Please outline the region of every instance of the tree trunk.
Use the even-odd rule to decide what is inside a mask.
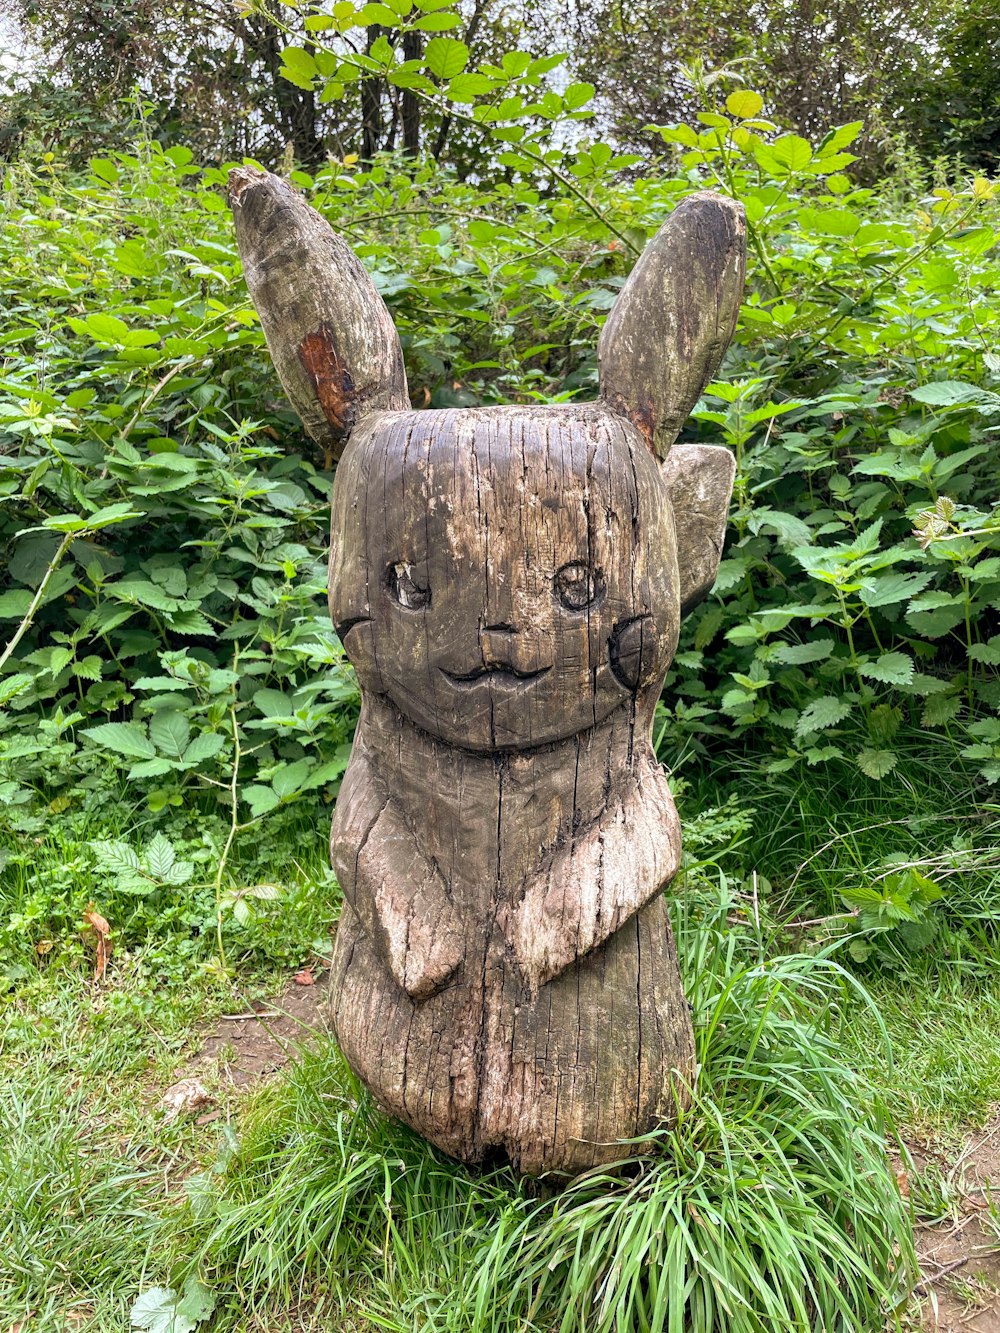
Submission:
[[[420,155],[420,101],[412,90],[404,88],[402,98],[402,114],[403,152],[414,159]],[[423,48],[422,35],[416,31],[407,31],[403,37],[403,52],[404,60],[414,60],[421,56]]]
[[[381,147],[382,129],[381,107],[382,93],[382,79],[378,76],[365,75],[361,78],[360,85],[362,124],[362,141],[361,160],[366,164],[371,162]],[[366,53],[370,54],[372,46],[384,30],[376,24],[367,29]]]

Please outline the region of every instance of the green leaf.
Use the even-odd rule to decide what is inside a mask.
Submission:
[[[295,706],[292,697],[280,691],[268,688],[257,690],[253,697],[253,701],[266,718],[287,718],[292,716],[295,710]]]
[[[145,761],[132,765],[128,773],[129,780],[143,780],[163,776],[174,771],[174,766],[168,759],[159,757],[152,760]]]
[[[27,613],[33,599],[33,593],[29,590],[15,590],[0,594],[0,619],[22,620]]]
[[[118,840],[91,840],[90,846],[96,856],[99,867],[117,874],[139,874],[142,870],[142,864],[139,855],[128,844]]]
[[[311,80],[319,73],[315,58],[301,47],[291,46],[283,49],[280,55],[285,68],[281,71],[285,77],[302,86],[311,87]],[[394,17],[390,10],[390,19]]]
[[[156,751],[142,726],[134,721],[125,723],[106,723],[83,729],[82,733],[97,744],[118,754],[135,759],[151,759],[155,757]]]
[[[568,109],[573,110],[581,108],[593,99],[596,90],[593,84],[580,82],[569,85],[562,94],[564,104]]]
[[[775,660],[788,665],[801,665],[824,660],[830,656],[834,647],[834,640],[827,638],[794,645],[782,644],[775,649],[772,655]]]
[[[177,599],[168,595],[164,589],[148,580],[137,578],[129,578],[107,585],[107,593],[118,600],[138,604],[162,611],[169,611],[177,608]]]
[[[933,572],[922,571],[907,574],[893,573],[882,576],[863,585],[860,591],[861,600],[869,607],[875,607],[893,604],[910,599],[925,588],[934,578]]]
[[[413,24],[414,28],[423,31],[441,32],[460,26],[461,20],[457,15],[449,13],[430,13],[424,15]]]
[[[106,314],[96,313],[87,318],[84,322],[87,331],[96,341],[106,344],[119,345],[124,335],[128,333],[128,326],[123,320]]]
[[[864,128],[864,121],[859,120],[842,125],[830,131],[820,143],[818,151],[822,156],[826,157],[838,152],[855,141]]]
[[[276,808],[280,802],[280,798],[272,787],[259,784],[252,784],[242,790],[243,799],[250,805],[252,816],[256,818]]]
[[[1000,635],[995,635],[986,643],[979,643],[969,646],[968,657],[973,661],[987,665],[1000,666]]]
[[[184,751],[183,760],[186,765],[194,766],[217,755],[223,748],[225,744],[225,738],[217,733],[206,732],[195,736]]]
[[[887,684],[906,685],[912,681],[914,674],[914,665],[912,659],[905,653],[894,651],[883,654],[876,661],[863,664],[857,669],[862,676]]]
[[[307,778],[312,765],[311,761],[307,759],[300,759],[276,771],[272,776],[271,780],[274,791],[280,799],[285,799],[292,795],[300,789]]]
[[[493,80],[482,74],[475,72],[468,72],[455,76],[449,83],[447,87],[447,95],[450,100],[458,104],[472,103],[478,97],[489,93],[495,85]]]
[[[956,381],[936,381],[910,391],[910,397],[924,404],[947,407],[967,404],[993,399],[1000,403],[1000,398],[968,383]]]
[[[17,673],[0,681],[0,708],[32,684],[32,678],[24,673]]]
[[[758,115],[764,106],[763,98],[756,92],[744,89],[732,92],[726,99],[726,108],[730,115],[742,120],[750,119]]]
[[[856,761],[859,768],[869,777],[876,780],[880,780],[896,767],[898,756],[894,751],[884,749],[864,748],[859,753]]]
[[[516,50],[505,52],[501,59],[501,64],[504,71],[510,78],[517,78],[524,74],[531,66],[532,60],[529,52]]]
[[[849,715],[853,706],[851,701],[833,696],[823,696],[812,703],[800,713],[796,726],[796,734],[800,737],[834,726]]]
[[[145,848],[144,859],[148,873],[158,880],[166,881],[169,877],[176,858],[172,844],[163,834],[158,832],[153,837]]]
[[[171,1288],[153,1288],[141,1294],[131,1307],[130,1318],[132,1328],[149,1333],[192,1333],[198,1324],[209,1318],[214,1310],[216,1301],[213,1292],[196,1278],[189,1278],[185,1283],[182,1296]]]
[[[426,65],[438,79],[449,80],[464,71],[469,58],[469,49],[465,43],[457,39],[446,37],[435,37],[428,42],[425,54]]]
[[[217,630],[202,612],[197,610],[169,611],[167,617],[170,628],[175,632],[182,635],[216,637]]]
[[[803,227],[821,234],[845,238],[852,236],[859,230],[860,220],[851,210],[835,208],[821,209],[804,208],[799,211],[799,221]]]
[[[334,781],[341,776],[346,769],[350,756],[352,747],[349,743],[340,746],[331,760],[312,769],[307,779],[303,785],[303,790],[311,790]]]
[[[808,140],[794,134],[784,134],[769,146],[771,154],[778,163],[790,171],[800,171],[809,166],[813,156],[812,147]]]
[[[280,886],[274,884],[262,883],[244,888],[241,892],[241,896],[250,897],[262,901],[280,901],[283,896],[283,891]]]
[[[959,695],[943,693],[932,695],[928,698],[921,714],[921,722],[923,726],[930,727],[941,726],[955,718],[961,710],[962,700]]]
[[[90,529],[96,531],[112,526],[130,519],[141,518],[144,514],[132,504],[121,502],[97,510],[86,518],[86,526]]]
[[[782,545],[789,549],[794,546],[808,545],[812,537],[811,530],[803,520],[791,514],[764,508],[753,511],[748,523],[749,530],[755,534],[765,531],[770,531],[777,535]]]
[[[161,709],[154,713],[149,723],[149,734],[158,751],[174,760],[182,759],[187,746],[190,734],[190,724],[185,714],[175,707]]]

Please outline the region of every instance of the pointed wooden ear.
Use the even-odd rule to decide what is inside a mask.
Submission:
[[[734,331],[744,286],[746,241],[744,210],[737,202],[712,192],[690,195],[676,209],[647,246],[617,298],[601,334],[598,349],[601,397],[609,407],[633,421],[657,456],[664,459],[681,426],[719,366]]]
[[[697,444],[681,444],[671,449],[662,470],[673,510],[675,523],[680,590],[681,612],[686,612],[706,596],[715,581],[722,553],[729,505],[735,473],[735,458],[725,447]]]
[[[327,465],[341,455],[355,423],[369,412],[410,408],[401,347],[390,313],[357,256],[288,183],[270,173],[247,167],[233,170],[229,178],[229,198],[249,292],[257,310],[274,364],[285,390],[309,435],[322,448]]]

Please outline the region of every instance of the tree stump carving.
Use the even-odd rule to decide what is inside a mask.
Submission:
[[[363,709],[332,825],[331,856],[345,896],[334,957],[333,1026],[344,1056],[384,1108],[452,1155],[471,1163],[506,1155],[521,1172],[574,1174],[622,1155],[621,1142],[676,1120],[693,1076],[693,1036],[662,891],[678,867],[681,834],[668,783],[650,744],[654,709],[677,641],[681,611],[707,593],[717,571],[735,465],[727,450],[705,445],[670,446],[732,336],[744,283],[744,222],[738,205],[707,192],[684,200],[648,246],[612,309],[599,343],[600,399],[591,404],[410,411],[400,346],[388,311],[355,255],[285,182],[249,167],[232,173],[231,198],[246,275],[279,374],[310,435],[338,463],[332,501],[330,612],[361,686]]]

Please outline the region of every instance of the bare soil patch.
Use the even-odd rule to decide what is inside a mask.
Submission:
[[[920,1303],[920,1328],[935,1333],[1000,1333],[1000,1240],[989,1222],[988,1204],[991,1187],[1000,1195],[1000,1116],[986,1128],[972,1135],[946,1175],[959,1200],[954,1213],[946,1222],[917,1228],[916,1241],[923,1278],[917,1296]],[[918,1168],[926,1155],[914,1149],[914,1157]]]
[[[196,1053],[178,1072],[178,1082],[194,1081],[212,1090],[214,1100],[225,1100],[226,1096],[255,1085],[284,1067],[303,1043],[326,1032],[330,974],[314,969],[306,969],[296,975],[277,999],[269,1001],[252,1001],[222,1017],[205,1030]],[[202,1124],[220,1113],[216,1112],[198,1117]]]

